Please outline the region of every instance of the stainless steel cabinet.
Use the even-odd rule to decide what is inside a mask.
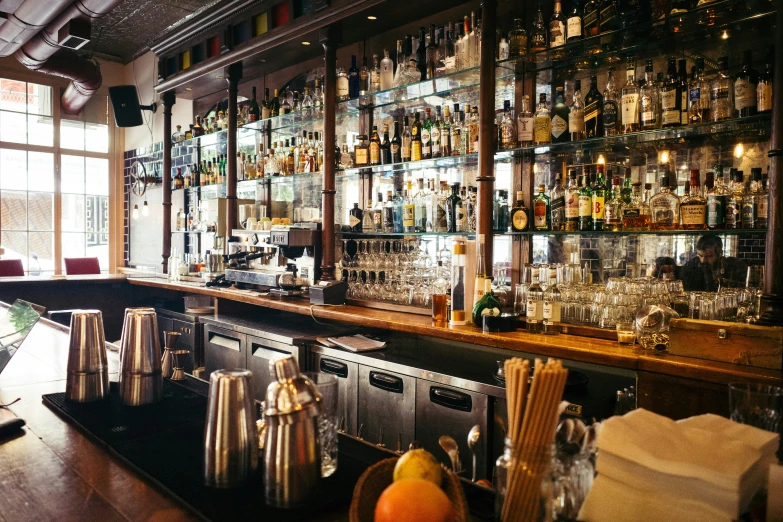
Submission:
[[[253,395],[254,399],[261,401],[265,400],[266,391],[273,378],[272,377],[269,366],[271,361],[287,357],[294,355],[299,362],[299,347],[294,345],[288,345],[270,340],[248,335],[247,340],[248,351],[247,360],[247,368],[253,373],[252,382]]]
[[[359,364],[316,353],[313,356],[313,371],[335,375],[338,380],[338,419],[344,419],[346,433],[356,436],[358,427],[357,421],[359,376]]]
[[[204,359],[205,373],[204,378],[208,380],[211,373],[215,370],[229,368],[247,368],[246,351],[246,335],[235,331],[219,328],[209,324],[205,325],[204,340]]]
[[[362,437],[372,443],[382,442],[391,449],[396,449],[398,434],[400,435],[403,449],[407,447],[415,438],[415,420],[416,378],[366,366],[359,365],[359,395],[358,424],[363,426]]]
[[[483,394],[452,387],[417,378],[416,401],[416,439],[440,461],[450,467],[451,463],[446,453],[439,445],[439,436],[446,435],[453,437],[458,445],[461,464],[465,472],[462,476],[470,479],[472,474],[472,455],[467,444],[467,437],[470,430],[475,424],[480,426],[481,436],[475,448],[477,455],[477,478],[492,478],[487,475],[488,465],[488,447],[487,439],[489,435],[487,427],[488,419],[488,396]]]

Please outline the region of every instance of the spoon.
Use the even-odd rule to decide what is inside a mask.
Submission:
[[[477,460],[476,449],[475,447],[479,440],[481,435],[480,429],[480,425],[474,425],[469,432],[467,439],[468,446],[472,454],[473,465],[472,474],[472,481],[476,483],[477,477]]]
[[[458,445],[452,437],[444,435],[439,438],[439,444],[443,450],[447,453],[452,463],[452,469],[456,474],[462,471],[459,456]]]

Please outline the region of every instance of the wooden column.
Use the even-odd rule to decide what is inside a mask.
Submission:
[[[769,156],[770,160],[768,188],[770,194],[766,240],[764,295],[762,299],[766,309],[759,322],[761,324],[783,326],[783,189],[783,171],[783,111],[783,67],[775,66],[773,88],[773,106]],[[777,30],[775,34],[775,63],[780,64],[783,59],[783,31]],[[778,29],[783,27],[783,0],[778,0],[776,19]]]
[[[176,99],[173,90],[162,93],[163,117],[163,163],[162,190],[163,222],[162,224],[163,236],[162,269],[164,274],[168,272],[168,260],[171,254],[171,183],[172,161],[171,155],[172,143],[172,107],[175,103]]]
[[[488,274],[492,274],[493,258],[493,246],[492,225],[494,182],[494,146],[495,124],[495,91],[496,85],[495,62],[496,32],[496,14],[497,0],[484,0],[481,5],[482,12],[481,23],[480,89],[479,108],[479,146],[477,188],[478,211],[477,218],[477,232],[485,237],[484,256]]]
[[[332,26],[321,31],[319,35],[319,40],[323,46],[325,55],[324,60],[325,69],[324,78],[324,101],[323,106],[324,118],[323,129],[324,159],[322,169],[323,182],[322,189],[321,273],[319,279],[327,281],[335,279],[335,251],[334,247],[335,239],[335,142],[336,78],[336,54],[338,41],[336,31]]]
[[[242,75],[242,63],[238,62],[225,68],[224,74],[228,84],[228,105],[227,110],[228,114],[227,147],[226,200],[226,226],[224,246],[225,253],[228,253],[228,237],[232,235],[232,231],[238,227],[237,191],[237,107],[238,85]]]

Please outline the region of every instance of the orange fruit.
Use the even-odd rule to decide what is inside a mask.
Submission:
[[[445,493],[431,481],[418,478],[404,478],[394,482],[383,491],[376,505],[374,522],[450,522],[454,520],[454,513],[451,503]]]

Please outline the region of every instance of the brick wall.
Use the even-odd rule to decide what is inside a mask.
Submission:
[[[743,260],[749,265],[763,265],[764,261],[766,245],[765,234],[760,233],[746,236],[738,236],[737,257]]]

